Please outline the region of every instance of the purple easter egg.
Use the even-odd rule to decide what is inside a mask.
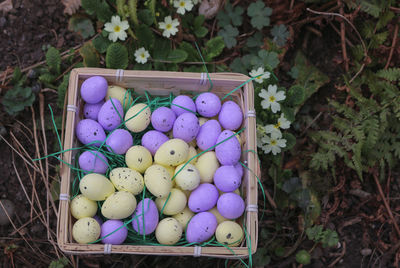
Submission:
[[[176,117],[176,115],[174,111],[167,107],[160,107],[158,108],[152,112],[151,119],[152,126],[157,130],[163,132],[167,132],[171,130],[175,121]]]
[[[124,225],[123,221],[119,220],[115,220],[111,219],[112,220],[108,220],[101,225],[101,238],[102,238],[101,242],[104,244],[108,244],[119,245],[123,243],[127,237],[128,231],[128,229]]]
[[[97,215],[96,214],[93,218],[98,222],[100,226],[103,224],[103,221],[101,217]]]
[[[145,133],[142,137],[141,142],[142,146],[143,146],[148,149],[153,156],[154,156],[159,147],[164,143],[170,139],[163,133],[159,131],[155,130],[150,130]]]
[[[226,193],[221,195],[218,200],[217,205],[217,209],[221,215],[227,219],[235,219],[240,217],[243,213],[245,208],[245,204],[243,200],[238,194],[232,192],[230,193]]]
[[[108,160],[102,153],[92,150],[88,151],[85,151],[80,155],[78,160],[80,169],[84,171],[84,173],[92,172],[94,173],[105,174],[108,167]]]
[[[221,106],[221,102],[218,96],[213,93],[209,92],[207,92],[200,94],[196,99],[196,107],[197,111],[201,116],[206,117],[211,117],[215,116],[220,112]]]
[[[214,183],[215,185],[220,191],[225,192],[232,192],[234,191],[240,186],[241,182],[241,178],[238,173],[235,167],[233,166],[222,166],[218,168],[214,174]]]
[[[81,91],[80,89],[82,99],[87,103],[89,103],[94,104],[99,102],[105,98],[107,91],[108,85],[107,81],[104,77],[98,76],[92,76],[84,81],[81,86]]]
[[[103,141],[105,140],[106,136],[106,135],[102,126],[97,122],[91,119],[84,119],[79,122],[76,127],[76,135],[79,141],[84,144],[85,144],[93,143],[90,145],[96,146],[100,146]],[[94,142],[96,141],[98,142],[94,143],[91,142]]]
[[[200,128],[197,137],[196,136],[197,146],[203,151],[211,147],[215,146],[217,139],[221,132],[221,126],[217,120],[209,120],[203,124]]]
[[[227,101],[222,105],[221,110],[218,116],[218,119],[221,125],[224,129],[232,130],[232,131],[236,130],[241,126],[243,119],[243,114],[241,109],[238,104],[232,101]]]
[[[107,149],[111,152],[113,152],[117,154],[125,154],[129,148],[133,146],[133,140],[132,136],[129,131],[128,131],[124,129],[117,129],[110,133],[106,141],[106,145],[110,146]]]
[[[215,150],[216,156],[219,161],[222,165],[236,165],[240,159],[241,153],[241,148],[240,144],[238,140],[235,136],[231,136],[236,134],[229,130],[226,130],[222,131],[217,140],[217,144],[221,142],[223,142],[222,143],[216,146]]]
[[[235,165],[234,166],[235,168],[238,173],[240,178],[244,177],[243,176],[243,172],[244,173],[242,164],[239,162]]]
[[[87,103],[85,104],[83,110],[84,115],[86,119],[90,119],[95,120],[97,121],[98,117],[98,114],[101,108],[104,103],[104,101],[99,101],[101,102],[93,104]]]
[[[199,122],[197,117],[193,113],[187,112],[189,113],[184,113],[177,117],[177,118],[174,123],[173,130],[173,137],[181,139],[188,143],[195,139],[197,135],[200,128]]]
[[[133,229],[141,235],[145,234],[146,235],[153,233],[155,231],[159,221],[159,216],[158,211],[156,205],[153,200],[149,199],[150,198],[146,198],[139,202],[132,216],[133,219],[132,224]],[[144,228],[142,227],[144,223]]]
[[[211,238],[214,234],[216,230],[218,223],[216,217],[212,213],[208,212],[200,212],[192,217],[187,226],[186,233],[186,240],[190,243],[201,243]]]
[[[191,112],[191,110],[194,114],[196,111],[196,106],[194,102],[189,96],[183,95],[179,95],[173,100],[171,105],[171,109],[175,112],[176,116],[178,116],[184,113]],[[180,108],[183,107],[187,109]]]
[[[192,191],[189,197],[188,204],[189,209],[196,213],[205,211],[209,210],[215,206],[217,202],[219,195],[217,188],[212,184],[208,183],[205,183],[201,184],[196,188]]]
[[[122,105],[120,101],[114,98],[111,98],[104,103],[99,112],[98,117],[98,121],[103,128],[108,131],[111,131],[117,128],[121,123],[124,117],[123,109]]]

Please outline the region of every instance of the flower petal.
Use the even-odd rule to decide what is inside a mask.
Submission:
[[[269,85],[268,88],[268,93],[272,94],[270,95],[275,95],[276,94],[277,86],[278,85]]]
[[[268,109],[269,108],[271,103],[266,100],[262,100],[261,103],[261,104],[263,108],[264,109]]]
[[[275,97],[277,101],[281,101],[285,99],[286,98],[285,93],[284,91],[280,91],[276,93]]]
[[[128,21],[125,20],[121,22],[120,26],[122,30],[127,30],[129,28],[129,24]]]
[[[272,102],[271,105],[271,111],[274,113],[278,112],[279,110],[280,112],[280,104],[276,102]]]
[[[261,98],[268,99],[269,97],[269,95],[265,89],[261,89],[260,93],[258,94]]]

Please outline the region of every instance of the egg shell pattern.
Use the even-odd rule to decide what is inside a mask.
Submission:
[[[217,208],[218,207],[215,207],[210,210],[209,209],[210,214],[211,212],[216,218],[219,225],[222,221],[223,222],[228,220],[222,216],[219,212]]]
[[[92,217],[96,214],[97,210],[97,203],[94,201],[90,200],[81,194],[75,197],[71,202],[70,207],[71,213],[74,218],[79,219],[87,217]]]
[[[221,223],[217,226],[216,233],[215,233],[217,241],[222,244],[227,245],[230,247],[235,247],[239,245],[243,239],[244,235],[241,226],[237,223],[233,221],[226,221]]]
[[[206,241],[211,238],[214,234],[217,227],[217,219],[212,213],[208,212],[200,212],[192,217],[187,226],[186,233],[186,240],[190,243],[201,243]]]
[[[72,235],[75,240],[80,244],[87,244],[95,241],[99,238],[101,230],[99,223],[93,218],[87,217],[80,219],[74,223],[72,230]]]
[[[189,150],[189,148],[188,144],[184,141],[180,139],[171,139],[162,144],[157,151],[154,157],[154,161],[159,164],[169,166],[177,166],[185,162],[187,158]]]
[[[124,129],[117,129],[110,133],[106,141],[106,145],[108,145],[107,149],[111,152],[113,152],[121,155],[126,153],[129,148],[133,146],[133,140],[132,136],[129,131],[128,131]]]
[[[110,99],[110,98],[114,98],[119,100],[125,110],[133,103],[133,99],[131,95],[126,89],[119,86],[113,85],[109,86],[108,87],[106,97],[105,96],[106,101]]]
[[[92,104],[97,103],[104,99],[106,95],[108,86],[107,80],[103,77],[99,76],[93,76],[87,79],[82,83],[80,91],[82,99],[87,103],[91,103]]]
[[[132,193],[124,191],[118,191],[113,194],[106,199],[101,208],[101,212],[103,216],[109,219],[123,219],[131,215],[134,211],[136,207],[137,203],[135,196]]]
[[[221,215],[226,218],[229,219],[235,219],[240,217],[243,213],[245,208],[245,204],[243,200],[238,194],[234,193],[225,193],[220,196],[217,203],[217,208]]]
[[[206,122],[201,126],[196,139],[198,147],[202,150],[206,150],[211,147],[215,146],[217,139],[219,136],[221,132],[221,126],[218,122],[217,120],[210,120]]]
[[[209,151],[199,156],[195,165],[198,170],[200,174],[201,182],[212,183],[213,181],[213,177],[215,172],[218,168],[220,166],[215,153],[214,151]]]
[[[129,168],[123,167],[118,167],[120,168],[115,168],[110,172],[109,176],[111,181],[117,190],[122,191],[126,191],[130,192],[135,195],[136,195],[140,194],[143,190],[144,186],[144,181],[143,177],[140,173],[135,170]]]
[[[82,153],[79,157],[79,161],[78,159],[80,169],[84,171],[86,173],[90,172],[102,174],[105,174],[108,167],[108,162],[107,158],[101,153],[93,150],[89,150],[91,151],[86,151]]]
[[[186,113],[192,111],[194,114],[196,111],[196,106],[194,102],[189,96],[183,95],[179,95],[173,100],[171,105],[171,109],[175,112],[176,116],[180,116],[181,114]],[[187,109],[180,108],[183,107]]]
[[[200,94],[196,99],[196,107],[197,111],[201,116],[206,117],[211,117],[215,116],[220,112],[221,106],[221,102],[218,96],[213,93],[209,92],[207,92]]]
[[[229,130],[224,130],[219,136],[217,140],[217,144],[221,142],[223,142],[222,143],[216,146],[215,150],[218,160],[221,164],[222,165],[233,165],[237,164],[240,158],[241,154],[241,147],[239,141],[235,137],[233,132]],[[228,138],[230,139],[226,140],[224,140]]]
[[[149,167],[152,165],[152,156],[150,152],[145,147],[138,145],[137,145],[128,149],[125,156],[125,161],[128,167],[142,173]]]
[[[193,165],[195,165],[197,161],[197,157],[195,157],[197,154],[197,152],[194,146],[189,146],[188,156],[185,162],[185,163],[187,162],[191,159],[192,159],[189,163]],[[196,158],[193,158],[194,157]]]
[[[181,224],[183,230],[186,231],[187,225],[190,220],[195,214],[187,207],[185,207],[181,212],[177,214],[172,216],[174,218]]]
[[[118,245],[122,244],[125,240],[127,236],[128,232],[128,230],[124,224],[121,220],[108,220],[102,224],[101,227],[101,233],[100,237],[102,238],[101,242],[104,244],[109,244]],[[116,229],[120,228],[119,230]],[[117,230],[116,232],[113,231]]]
[[[146,187],[149,191],[151,193],[155,196],[158,197],[164,197],[168,195],[172,188],[172,186],[171,177],[169,173],[163,166],[155,164],[151,166],[145,171],[144,176],[144,180]]]
[[[167,107],[160,107],[153,111],[153,112],[151,116],[151,122],[154,129],[163,132],[167,132],[171,130],[173,126],[176,119],[176,115],[174,111]]]
[[[98,116],[98,121],[103,128],[108,131],[111,131],[117,128],[121,123],[124,117],[122,104],[121,104],[119,100],[113,98],[107,101],[106,101],[100,110]]]
[[[124,118],[126,127],[132,132],[136,133],[141,132],[147,128],[150,123],[151,111],[147,104],[142,103],[138,103],[131,107],[126,113]]]
[[[86,119],[91,119],[97,121],[99,112],[104,103],[104,101],[100,101],[100,102],[93,104],[87,103],[85,104],[83,109],[83,113]]]
[[[238,104],[237,104],[233,101],[227,101],[222,105],[221,110],[218,116],[218,120],[223,128],[226,129],[231,130],[233,131],[237,129],[241,126],[243,119],[243,114],[241,109]]]
[[[87,198],[94,201],[100,201],[104,200],[115,192],[115,188],[109,179],[103,175],[95,173],[91,173],[84,176],[79,183],[79,187],[82,194]]]
[[[169,140],[169,138],[163,133],[159,131],[155,130],[150,130],[145,133],[142,137],[141,142],[142,146],[143,146],[148,149],[153,156],[154,156],[156,152],[162,144]]]
[[[185,194],[179,189],[174,188],[171,190],[171,194],[165,197],[156,199],[155,202],[159,211],[166,215],[172,216],[182,211],[186,206],[187,202],[187,198]],[[169,196],[168,202],[167,200],[168,196]]]
[[[199,131],[200,126],[197,117],[192,113],[183,113],[175,120],[173,128],[173,137],[181,139],[188,143],[195,139]]]
[[[157,240],[160,244],[167,245],[173,245],[177,243],[180,239],[182,235],[182,228],[179,222],[175,219],[171,217],[167,217],[160,221],[156,229],[155,235]]]
[[[203,212],[209,210],[215,206],[217,202],[219,195],[217,188],[212,184],[208,183],[203,183],[198,186],[195,190],[193,190],[189,198],[188,202],[188,206],[192,211],[196,213],[199,212]]]
[[[93,120],[89,119],[83,119],[77,124],[76,129],[76,135],[79,141],[85,145],[91,143],[91,145],[98,147],[100,146],[102,142],[106,139],[106,135],[102,126],[97,122]],[[93,142],[94,142],[97,141],[96,143],[92,143]]]
[[[214,183],[217,188],[223,192],[231,192],[236,190],[241,184],[241,178],[237,172],[236,168],[233,166],[220,166],[216,171],[214,175]]]
[[[190,164],[180,164],[175,170],[175,175],[176,173],[175,179],[176,183],[181,189],[190,191],[193,190],[199,186],[200,182],[200,174],[196,167],[194,165]]]
[[[132,216],[133,219],[132,224],[133,229],[141,235],[145,234],[146,235],[150,234],[154,232],[158,224],[159,220],[159,213],[155,204],[154,201],[148,198],[146,198],[139,202],[133,215]],[[144,222],[144,228],[142,227]]]

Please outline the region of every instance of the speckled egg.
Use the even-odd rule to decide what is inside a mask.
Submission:
[[[91,151],[86,151],[84,152],[80,155],[78,160],[80,169],[86,173],[92,172],[94,173],[105,174],[108,167],[108,162],[107,158],[101,153],[93,150],[89,150]]]
[[[200,174],[196,167],[194,165],[190,164],[181,164],[175,169],[175,173],[176,175],[174,180],[179,187],[184,190],[189,190],[189,191],[193,190],[199,186],[200,182]]]
[[[206,241],[211,238],[214,234],[217,227],[217,222],[216,218],[212,213],[208,212],[200,212],[192,217],[187,226],[186,233],[186,240],[190,243],[201,243]]]
[[[151,123],[154,128],[155,129],[162,132],[167,132],[171,130],[176,119],[176,115],[174,111],[167,107],[160,107],[153,111],[153,112],[151,116]]]
[[[131,148],[133,144],[133,140],[132,136],[129,131],[128,131],[124,129],[116,129],[111,133],[109,134],[107,139],[106,141],[107,149],[111,152],[113,152],[117,154],[125,154],[129,148]]]
[[[236,168],[233,166],[220,166],[216,171],[214,175],[214,183],[215,185],[220,191],[225,192],[232,192],[236,190],[241,184],[241,178],[237,172]]]
[[[85,104],[83,110],[84,117],[87,119],[91,119],[97,121],[99,112],[104,103],[104,101],[100,101],[100,102],[94,104],[88,103]]]
[[[189,164],[195,165],[197,162],[197,157],[195,157],[197,154],[197,152],[194,146],[189,146],[188,156],[185,162],[185,163],[189,161],[190,160]]]
[[[124,117],[126,127],[132,132],[136,133],[141,132],[147,128],[150,123],[151,113],[151,111],[147,104],[141,103],[139,103],[134,105],[126,112],[125,119]]]
[[[216,218],[219,225],[222,222],[226,221],[227,219],[222,216],[219,212],[217,208],[218,207],[215,207],[210,210],[208,211],[211,212]]]
[[[211,117],[215,116],[220,112],[221,106],[221,102],[219,98],[216,94],[210,92],[206,92],[201,94],[196,98],[196,107],[197,111],[201,116],[206,117]]]
[[[159,131],[155,130],[150,130],[145,133],[142,137],[141,142],[142,146],[143,146],[148,149],[153,156],[154,156],[156,152],[162,144],[169,140],[169,138],[163,133]]]
[[[225,221],[221,223],[220,223],[217,228],[215,234],[217,241],[222,244],[226,245],[230,247],[235,247],[239,245],[243,239],[244,235],[242,228],[239,224],[233,221]]]
[[[91,173],[86,175],[80,180],[79,185],[80,190],[83,195],[87,198],[94,201],[100,201],[104,200],[115,192],[115,188],[109,179],[103,175],[95,173]]]
[[[217,208],[221,215],[226,218],[229,219],[235,219],[240,217],[243,213],[245,208],[245,204],[243,200],[238,194],[234,193],[225,193],[220,196],[217,203]]]
[[[119,168],[115,168],[110,172],[109,176],[111,181],[117,190],[122,191],[126,191],[130,192],[135,195],[136,195],[140,194],[143,190],[144,186],[144,181],[143,177],[140,173],[135,170],[129,168],[123,167],[117,167]]]
[[[188,202],[188,207],[195,213],[209,210],[215,206],[217,202],[219,195],[217,188],[212,184],[208,183],[203,183],[198,186],[190,195]]]
[[[79,121],[79,122],[76,127],[76,135],[79,141],[84,144],[90,144],[97,147],[101,145],[102,142],[106,139],[106,135],[102,126],[97,122],[91,119],[86,119]]]
[[[201,126],[196,139],[197,143],[197,146],[203,151],[211,147],[215,146],[217,139],[219,136],[221,132],[221,126],[218,122],[217,120],[209,120],[206,122]]]
[[[199,156],[195,165],[198,170],[200,174],[201,182],[204,183],[204,182],[209,183],[213,182],[213,177],[215,172],[218,168],[220,166],[218,160],[214,151],[209,151]]]
[[[158,243],[165,245],[173,245],[177,243],[180,239],[182,235],[182,228],[179,222],[175,219],[171,217],[167,218],[165,218],[159,222],[155,232],[156,240],[157,238]]]
[[[171,190],[170,194],[164,197],[160,198],[156,198],[155,202],[159,211],[163,213],[165,215],[170,215],[168,216],[174,215],[182,211],[186,206],[187,202],[187,198],[185,194],[179,189],[175,188],[171,189]],[[168,197],[168,202],[167,200]]]
[[[238,104],[237,104],[233,101],[227,101],[222,105],[221,110],[218,116],[218,120],[223,128],[225,129],[232,130],[232,131],[236,130],[241,126],[243,119],[243,114],[241,109]]]
[[[119,86],[113,85],[109,86],[108,87],[106,96],[106,100],[109,100],[110,98],[114,98],[119,100],[125,110],[128,108],[129,108],[133,101],[133,99],[130,93],[126,89]]]
[[[184,141],[180,139],[170,139],[161,145],[155,154],[154,159],[155,162],[162,165],[171,166],[177,166],[185,162],[187,158],[189,150],[189,148],[188,144]]]
[[[195,113],[196,111],[196,106],[194,102],[189,96],[183,95],[179,95],[173,100],[171,105],[171,109],[175,112],[176,116],[178,116],[184,113],[191,112]]]
[[[98,117],[98,121],[103,128],[108,131],[111,131],[117,128],[121,123],[124,117],[122,104],[121,104],[119,100],[112,98],[104,103],[99,112]]]
[[[137,145],[128,149],[125,156],[125,161],[128,167],[142,173],[149,167],[152,165],[153,159],[152,161],[152,156],[149,150],[142,146],[138,145]]]
[[[137,203],[135,196],[132,193],[124,191],[118,191],[109,196],[102,205],[101,212],[103,216],[109,219],[123,219],[131,215],[134,211],[136,207]]]
[[[195,139],[198,133],[200,127],[199,124],[198,120],[195,114],[191,113],[184,113],[177,117],[177,118],[174,123],[173,130],[173,137],[181,139],[188,143]]]
[[[240,158],[241,154],[241,147],[239,141],[235,137],[233,132],[229,130],[224,130],[219,136],[217,140],[217,144],[221,142],[223,142],[222,143],[216,146],[215,150],[218,160],[221,164],[222,165],[236,165],[238,162]]]
[[[132,216],[133,221],[132,222],[132,226],[135,231],[142,235],[144,234],[146,235],[150,234],[154,232],[158,224],[159,220],[159,213],[155,204],[154,201],[148,198],[146,198],[139,202],[133,215]]]
[[[96,215],[97,209],[97,203],[87,198],[81,194],[79,195],[78,195],[71,201],[70,206],[71,213],[74,218],[79,219],[87,217],[92,217]]]
[[[167,197],[170,192],[172,188],[172,184],[171,177],[169,173],[163,166],[155,164],[151,166],[145,171],[144,176],[144,180],[147,190],[155,196],[158,197]]]
[[[87,79],[82,83],[80,91],[82,99],[87,103],[91,103],[92,104],[97,103],[104,99],[106,95],[108,86],[107,80],[103,77],[99,76],[93,76]]]
[[[172,216],[174,218],[181,224],[183,230],[186,231],[187,225],[190,220],[195,214],[187,207],[185,207],[181,212]]]
[[[102,238],[101,242],[104,244],[108,244],[119,245],[123,243],[127,237],[128,233],[128,229],[124,226],[124,222],[120,220],[108,220],[102,224],[101,227],[101,233],[100,237]]]
[[[85,217],[80,219],[74,223],[72,230],[72,235],[75,240],[80,244],[87,244],[95,241],[100,237],[101,229],[99,223],[93,218],[89,217]]]

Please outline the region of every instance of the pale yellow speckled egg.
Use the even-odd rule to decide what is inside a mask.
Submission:
[[[200,127],[201,126],[210,119],[202,117],[201,117],[198,118],[199,122]]]
[[[227,219],[220,214],[217,208],[218,207],[215,207],[209,210],[209,212],[211,212],[216,217],[218,224],[222,223],[223,222],[229,220]]]
[[[147,104],[142,103],[138,103],[138,104],[133,105],[126,113],[124,118],[126,127],[131,131],[135,133],[141,132],[141,131],[145,130],[150,123],[151,113],[151,111]]]
[[[190,159],[198,154],[194,146],[191,146],[189,147],[188,156],[185,162],[185,163],[189,161]],[[189,163],[193,165],[195,165],[197,161],[197,158],[199,157],[196,157],[192,159]]]
[[[195,165],[199,172],[200,173],[201,183],[212,183],[214,174],[220,165],[214,151],[210,151],[203,154],[199,157],[198,156],[197,162]]]
[[[172,184],[171,177],[169,173],[164,167],[160,165],[154,164],[147,169],[144,174],[144,180],[146,188],[150,193],[157,197],[164,197],[168,195],[172,188]]]
[[[81,194],[75,197],[71,202],[70,207],[71,213],[74,218],[79,219],[87,217],[92,217],[96,214],[97,210],[97,203],[87,198]]]
[[[101,229],[99,224],[94,218],[88,217],[84,217],[86,218],[82,218],[75,222],[72,229],[72,235],[73,237],[78,243],[83,244],[87,244],[95,241],[100,237]]]
[[[106,97],[105,99],[106,101],[110,99],[110,98],[114,98],[120,101],[124,108],[125,109],[129,108],[133,101],[133,99],[131,95],[125,88],[119,86],[113,85],[109,85],[111,86],[108,86]]]
[[[152,156],[149,150],[143,146],[137,145],[128,149],[125,156],[125,161],[128,167],[137,171],[140,173],[144,173],[145,170],[152,165],[153,161]]]
[[[177,243],[181,238],[182,234],[182,227],[180,223],[175,219],[171,217],[167,217],[160,221],[156,229],[155,234],[158,243],[165,245],[173,245]]]
[[[109,179],[103,175],[95,173],[91,173],[84,176],[81,180],[79,186],[81,193],[87,198],[94,201],[100,201],[104,200],[109,196],[115,192],[115,188]]]
[[[154,158],[155,162],[162,165],[173,166],[177,166],[185,162],[188,156],[189,151],[189,147],[187,143],[184,141],[180,139],[171,139],[162,144],[159,148],[155,154]]]
[[[215,233],[217,241],[222,244],[226,245],[230,247],[234,247],[238,246],[241,242],[243,238],[243,231],[240,225],[237,223],[233,221],[225,221],[221,223],[220,223],[217,228]]]
[[[170,195],[169,194],[166,196],[162,198],[156,198],[155,202],[157,207],[160,212],[163,209],[162,213],[165,215],[174,215],[182,211],[186,206],[187,202],[187,198],[185,194],[179,189],[173,188]]]
[[[106,199],[101,208],[101,212],[103,216],[109,219],[123,219],[127,217],[132,215],[136,207],[137,203],[135,196],[132,193],[124,191],[118,191],[113,194]]]
[[[182,228],[182,229],[186,231],[187,225],[190,220],[194,215],[194,211],[193,213],[188,207],[185,207],[181,212],[172,216],[174,218],[181,224]]]
[[[135,195],[136,195],[140,194],[143,190],[144,186],[144,182],[143,177],[138,171],[128,168],[124,167],[118,167],[120,168],[115,168],[110,172],[109,176],[111,181],[117,190],[122,191],[126,191],[130,192]]]
[[[179,187],[184,190],[188,190],[190,191],[195,189],[200,183],[200,174],[196,167],[194,165],[190,164],[181,164],[175,169],[175,173],[176,175],[174,180]]]

